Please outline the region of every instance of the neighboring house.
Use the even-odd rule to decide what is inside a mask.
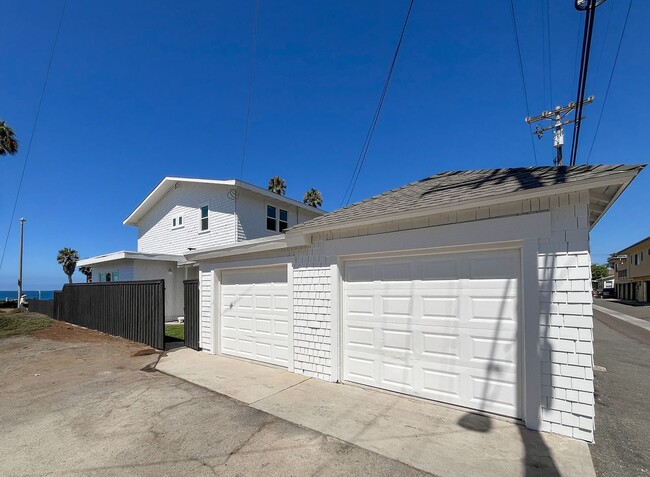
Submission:
[[[183,255],[194,250],[227,245],[249,240],[283,235],[285,229],[323,214],[323,211],[239,180],[216,180],[167,177],[156,187],[128,217],[123,224],[138,227],[137,251],[120,251],[80,260],[78,265],[92,267],[92,281],[97,282],[165,279],[165,321],[172,321],[183,315],[183,280],[198,278],[198,269],[195,264],[186,260]]]
[[[616,287],[617,297],[621,299],[633,300],[641,302],[646,302],[650,301],[650,236],[618,252],[614,261],[616,273]]]
[[[294,226],[281,235],[225,244],[183,252],[188,261],[200,264],[201,346],[205,352],[235,356],[277,365],[300,374],[334,382],[352,382],[519,419],[529,428],[553,432],[592,442],[594,429],[593,334],[589,231],[644,166],[579,166],[571,167],[538,167],[441,173]]]
[[[595,283],[595,289],[601,292],[605,289],[613,289],[615,286],[615,275],[611,274],[606,277],[602,277],[594,281]]]

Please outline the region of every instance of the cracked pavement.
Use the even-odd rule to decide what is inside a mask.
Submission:
[[[0,340],[0,420],[0,476],[66,475],[116,475],[162,476],[169,475],[352,475],[424,475],[421,471],[356,446],[294,424],[179,379],[152,370],[150,365],[158,359],[158,354],[140,355],[147,347],[129,341],[106,337],[93,331],[76,329],[75,333],[83,338],[71,342],[32,337],[14,337]],[[84,342],[83,336],[93,337]]]

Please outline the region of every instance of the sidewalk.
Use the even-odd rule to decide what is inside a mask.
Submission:
[[[184,348],[165,353],[157,365],[158,370],[236,399],[250,406],[286,420],[337,438],[436,475],[445,476],[529,476],[538,475],[595,476],[589,447],[587,443],[555,435],[530,431],[511,419],[483,416],[427,401],[357,386],[334,384],[302,376],[277,368],[237,359],[198,352]]]
[[[608,303],[607,306],[603,306],[602,304],[594,302],[593,309],[601,312],[618,319],[638,327],[650,332],[650,321],[627,314],[616,310],[611,308],[611,303]]]

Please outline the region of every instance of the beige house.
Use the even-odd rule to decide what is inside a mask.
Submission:
[[[616,290],[618,298],[643,302],[650,301],[650,236],[616,253],[618,257],[614,262],[616,282]]]

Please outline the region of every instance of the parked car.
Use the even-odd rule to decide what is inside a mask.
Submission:
[[[596,289],[592,289],[592,296],[595,298],[601,298],[602,296],[602,290]]]
[[[604,288],[602,291],[602,298],[614,298],[616,297],[615,288]]]

